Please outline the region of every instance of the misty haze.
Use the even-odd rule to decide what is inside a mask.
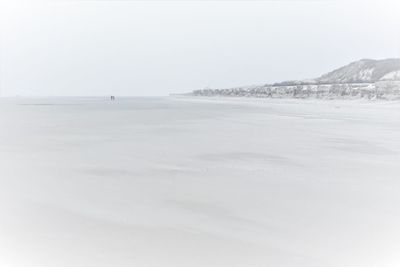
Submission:
[[[12,0],[0,0],[0,266],[11,267],[109,267],[266,267],[396,267],[400,265],[400,168],[400,4],[396,1],[316,1],[234,1],[226,0],[196,1]]]

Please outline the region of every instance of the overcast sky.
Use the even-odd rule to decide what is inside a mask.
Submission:
[[[400,0],[362,1],[317,1],[278,1],[166,1],[97,1],[93,0],[47,1],[36,1],[0,0],[1,53],[0,60],[0,94],[6,95],[165,95],[189,91],[205,87],[216,88],[276,82],[292,79],[311,78],[358,59],[400,57]]]

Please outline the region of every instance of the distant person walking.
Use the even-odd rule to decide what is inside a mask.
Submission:
[[[111,100],[114,101],[115,100],[115,96],[111,96]]]

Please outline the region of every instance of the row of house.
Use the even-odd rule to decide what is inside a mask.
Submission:
[[[357,83],[335,84],[320,84],[298,85],[279,86],[267,85],[248,87],[243,87],[224,89],[209,89],[195,90],[192,94],[196,96],[225,96],[248,97],[287,98],[356,98],[379,99],[400,99],[400,81],[381,81],[374,83]]]

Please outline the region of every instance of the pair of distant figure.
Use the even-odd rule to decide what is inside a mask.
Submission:
[[[110,98],[112,101],[115,100],[115,96],[111,96]]]

